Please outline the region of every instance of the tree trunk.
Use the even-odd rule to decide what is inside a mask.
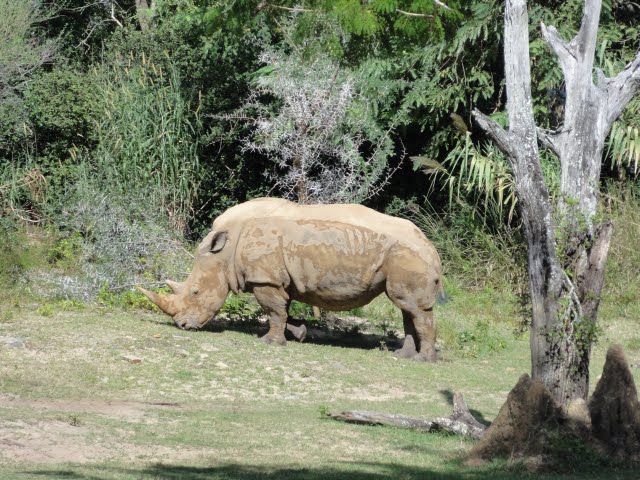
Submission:
[[[493,139],[509,160],[513,170],[520,214],[523,220],[523,226],[528,245],[528,266],[530,293],[532,309],[530,344],[532,357],[532,377],[541,379],[552,392],[554,383],[557,391],[560,379],[567,375],[562,363],[557,361],[557,355],[550,355],[554,351],[553,336],[549,334],[557,322],[559,306],[558,302],[562,291],[562,271],[556,255],[552,209],[540,165],[531,95],[531,81],[529,55],[528,14],[525,0],[507,0],[505,11],[505,72],[507,88],[507,106],[509,117],[509,132],[505,131],[489,118],[475,110],[474,115],[478,123]]]
[[[640,55],[613,79],[607,79],[599,72],[597,86],[593,82],[593,63],[601,4],[601,0],[586,0],[580,31],[570,43],[563,41],[553,27],[542,26],[543,36],[558,58],[565,77],[566,97],[564,125],[559,132],[549,135],[535,127],[532,107],[527,5],[525,0],[507,0],[505,8],[505,70],[509,124],[508,132],[478,111],[473,111],[477,122],[492,138],[511,163],[525,235],[528,243],[528,265],[532,312],[531,330],[532,378],[541,380],[559,403],[566,406],[573,399],[587,397],[589,382],[589,361],[612,229],[611,223],[594,226],[599,193],[599,180],[604,142],[612,124],[636,92],[640,83]],[[552,208],[541,171],[537,146],[538,139],[559,157],[561,166],[560,199],[556,210],[559,220],[557,224],[552,220]]]
[[[295,190],[297,198],[297,202],[300,204],[307,204],[309,201],[309,197],[308,188],[306,180],[307,173],[303,161],[302,155],[294,157],[292,164],[294,170],[298,172],[298,178],[295,186]]]
[[[152,11],[154,7],[154,0],[136,0],[136,15],[141,31],[147,31],[151,23],[152,17]]]
[[[594,339],[600,296],[604,280],[604,272],[613,226],[610,222],[594,226],[599,197],[600,174],[604,144],[613,123],[632,96],[637,84],[630,76],[638,74],[638,68],[632,64],[613,80],[607,80],[599,71],[597,84],[593,83],[594,59],[601,4],[601,0],[585,0],[580,30],[570,42],[564,41],[553,27],[541,26],[542,35],[557,57],[565,79],[566,90],[563,125],[558,133],[546,137],[543,142],[553,150],[559,158],[561,167],[560,194],[558,205],[558,249],[564,277],[564,295],[568,304],[561,313],[554,330],[557,347],[554,351],[559,357],[533,378],[541,378],[562,404],[576,398],[586,399],[589,387],[589,366],[591,346]],[[565,364],[564,373],[556,379],[551,372],[556,361]],[[556,391],[548,381],[557,382]]]

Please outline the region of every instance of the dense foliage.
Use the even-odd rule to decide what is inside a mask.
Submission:
[[[292,93],[317,84],[314,95],[340,99],[349,85],[351,97],[332,111],[319,109],[317,114],[342,115],[333,131],[304,132],[300,141],[322,137],[326,147],[318,150],[311,177],[325,173],[326,186],[369,181],[365,190],[349,186],[351,198],[409,215],[421,213],[470,239],[479,230],[509,237],[517,230],[518,220],[510,170],[501,154],[472,125],[470,112],[475,106],[504,124],[503,110],[502,5],[498,0],[459,1],[409,0],[315,0],[299,1],[231,0],[162,0],[143,2],[102,0],[89,4],[75,0],[44,2],[0,0],[0,199],[2,225],[32,223],[53,226],[67,236],[79,233],[87,251],[95,251],[96,237],[78,225],[78,208],[93,212],[90,200],[130,198],[128,204],[114,199],[125,220],[155,235],[147,221],[136,223],[140,211],[192,239],[199,237],[216,215],[230,205],[261,194],[285,195],[296,187],[291,160],[282,156],[291,134],[305,130],[295,110],[305,105],[290,103]],[[555,25],[566,38],[577,30],[582,8],[582,1],[539,0],[530,2],[532,62],[536,65],[533,91],[538,124],[557,129],[563,103],[562,75],[539,34],[539,22]],[[606,75],[619,70],[637,50],[640,31],[637,4],[624,0],[604,1],[597,62]],[[635,100],[614,127],[609,144],[604,175],[616,181],[637,186],[640,155],[640,100]],[[558,175],[554,155],[544,153],[545,172],[552,190]],[[316,200],[348,197],[317,191]]]

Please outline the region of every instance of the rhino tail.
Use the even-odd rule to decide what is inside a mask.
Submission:
[[[448,297],[443,284],[442,279],[441,278],[438,283],[439,287],[437,298],[436,297],[437,304],[442,305],[447,303],[448,301]]]

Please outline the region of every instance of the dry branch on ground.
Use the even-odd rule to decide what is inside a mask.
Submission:
[[[336,414],[329,414],[329,417],[335,420],[359,424],[391,426],[401,428],[412,429],[427,432],[443,431],[478,439],[482,437],[487,427],[476,420],[470,413],[462,394],[456,393],[453,398],[453,414],[448,417],[437,417],[430,420],[420,419],[397,414],[389,414],[367,411],[347,411]]]

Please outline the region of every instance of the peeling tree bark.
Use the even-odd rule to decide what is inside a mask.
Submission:
[[[611,222],[594,225],[599,195],[599,181],[604,143],[613,123],[640,87],[640,55],[613,79],[606,79],[599,71],[597,85],[593,81],[593,66],[601,5],[601,0],[585,0],[584,11],[580,30],[570,42],[564,41],[554,27],[541,26],[542,36],[557,57],[565,77],[566,91],[565,116],[562,129],[550,135],[535,126],[532,107],[527,5],[525,0],[507,0],[505,8],[505,70],[509,127],[508,132],[478,111],[473,112],[475,119],[507,157],[511,164],[528,246],[528,264],[532,311],[531,333],[532,377],[541,380],[560,404],[566,405],[575,398],[587,398],[589,381],[590,333],[596,321],[612,230]],[[541,171],[537,141],[559,156],[561,168],[560,197],[555,212],[561,223],[556,224],[553,219],[554,208],[551,204]]]

